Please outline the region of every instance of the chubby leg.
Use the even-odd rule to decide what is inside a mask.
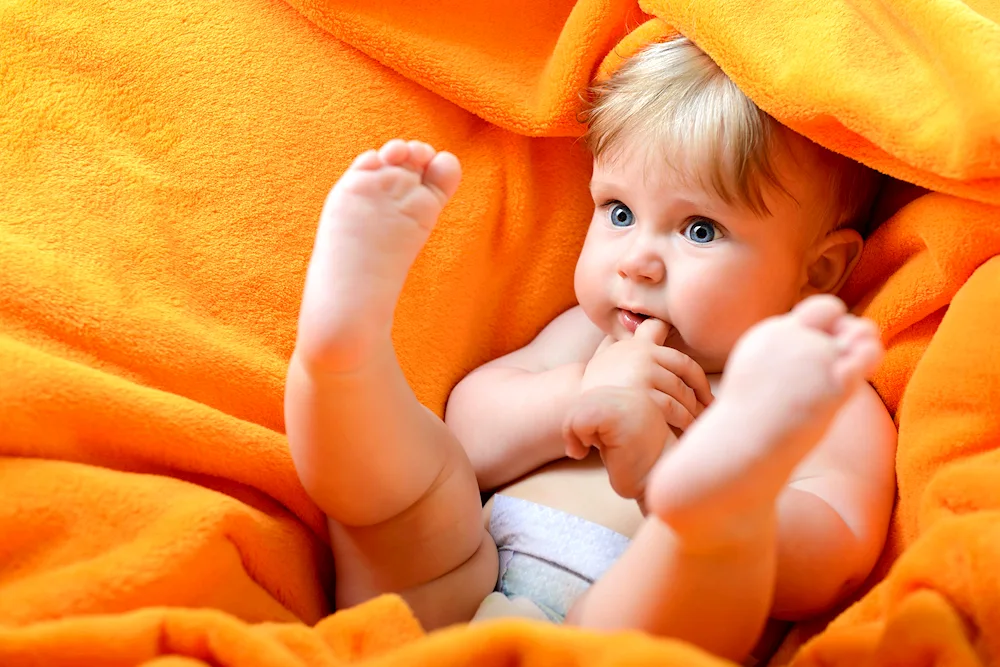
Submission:
[[[489,594],[483,601],[472,620],[473,623],[501,619],[509,619],[516,618],[527,619],[551,623],[551,622],[542,610],[528,598],[520,597],[509,599],[501,592],[495,592]]]
[[[574,608],[569,620],[584,626],[607,628],[637,628],[690,641],[727,658],[742,659],[754,645],[769,614],[775,583],[777,552],[777,499],[798,463],[817,444],[841,406],[878,363],[882,351],[873,327],[844,313],[843,305],[833,298],[811,298],[788,315],[766,321],[746,334],[734,351],[716,401],[655,466],[646,485],[645,503],[650,515],[625,554]]]
[[[461,169],[456,158],[420,142],[392,140],[379,150],[360,155],[330,192],[324,207],[306,280],[296,345],[289,368],[285,401],[286,427],[295,467],[307,492],[328,516],[337,572],[337,606],[349,606],[384,592],[401,593],[427,629],[471,618],[480,602],[495,584],[497,565],[496,547],[482,526],[480,497],[475,475],[466,454],[445,424],[417,401],[399,367],[391,341],[392,316],[407,273],[446,203],[458,187]]]

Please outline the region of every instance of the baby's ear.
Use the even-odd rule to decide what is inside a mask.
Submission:
[[[833,231],[820,240],[812,250],[812,259],[807,269],[807,283],[804,287],[802,297],[812,294],[827,293],[834,294],[839,291],[859,260],[864,242],[860,234],[855,229],[846,228]]]

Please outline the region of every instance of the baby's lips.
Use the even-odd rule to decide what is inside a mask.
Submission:
[[[621,323],[633,336],[648,318],[640,315],[633,311],[626,309],[619,309],[619,318]]]

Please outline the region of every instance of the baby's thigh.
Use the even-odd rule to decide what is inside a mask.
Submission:
[[[467,561],[437,578],[399,592],[426,630],[430,630],[472,620],[485,597],[496,587],[498,560],[496,546],[488,532],[483,530],[481,546]]]
[[[521,618],[548,622],[549,620],[543,611],[529,599],[522,597],[511,599],[499,592],[493,592],[486,597],[480,605],[472,621],[477,622],[505,618]]]
[[[385,593],[396,593],[405,599],[424,627],[428,630],[452,623],[470,621],[483,598],[497,585],[498,557],[495,543],[482,524],[478,493],[457,493],[455,487],[466,483],[456,476],[447,476],[417,503],[395,517],[376,525],[350,527],[329,521],[330,535],[336,570],[335,597],[338,608],[346,608]]]
[[[424,557],[418,545],[398,544],[392,556],[382,549],[368,550],[364,555],[353,549],[343,533],[333,539],[336,573],[335,596],[337,609],[348,608],[386,593],[395,593],[405,600],[423,627],[428,631],[456,623],[471,621],[483,599],[495,588],[498,569],[498,557],[496,546],[488,532],[482,529],[479,547],[464,560],[456,565],[434,567],[435,562]]]

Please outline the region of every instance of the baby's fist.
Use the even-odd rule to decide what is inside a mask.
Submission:
[[[577,459],[584,459],[592,446],[599,450],[613,489],[620,496],[631,499],[641,498],[645,489],[646,477],[668,444],[672,444],[676,439],[663,417],[661,411],[645,390],[633,387],[604,386],[585,391],[570,409],[563,427],[567,456]]]

